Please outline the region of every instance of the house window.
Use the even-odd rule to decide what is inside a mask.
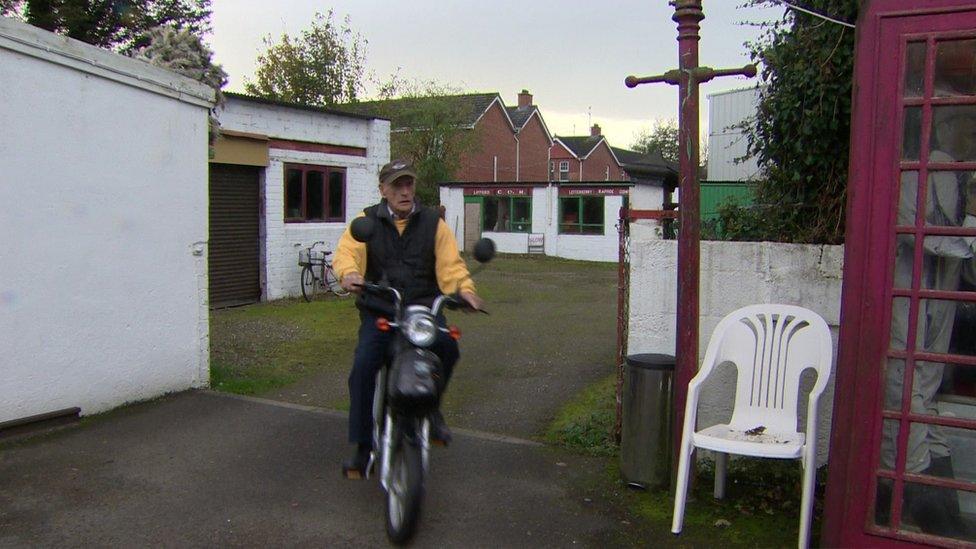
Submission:
[[[345,218],[345,185],[346,173],[344,168],[323,166],[286,164],[285,169],[285,222],[343,222]]]
[[[559,181],[569,181],[569,161],[559,161]]]
[[[486,197],[484,203],[482,225],[485,231],[494,232],[531,232],[531,198],[525,197]]]
[[[604,197],[560,197],[559,234],[573,234],[600,235],[604,234]]]

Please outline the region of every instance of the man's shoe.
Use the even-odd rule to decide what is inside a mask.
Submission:
[[[429,416],[430,426],[430,438],[432,443],[438,445],[447,446],[452,440],[452,435],[450,430],[446,424],[443,416],[439,409],[431,412]]]
[[[343,475],[348,479],[355,480],[362,480],[368,478],[369,472],[371,465],[371,446],[366,444],[358,444],[353,456],[342,462]]]

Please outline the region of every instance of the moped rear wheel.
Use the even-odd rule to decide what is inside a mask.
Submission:
[[[393,450],[390,465],[390,479],[387,492],[386,511],[386,527],[389,540],[395,544],[405,544],[414,536],[419,521],[424,491],[424,472],[419,443],[403,437]]]

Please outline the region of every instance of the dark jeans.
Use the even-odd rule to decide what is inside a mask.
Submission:
[[[349,442],[360,444],[371,444],[373,424],[372,409],[377,373],[386,360],[391,359],[396,335],[393,331],[381,332],[375,325],[376,317],[369,313],[360,311],[361,322],[358,343],[355,353],[353,367],[349,377],[350,404],[349,421]],[[446,333],[439,332],[438,338],[430,349],[442,360],[443,376],[442,392],[447,387],[453,368],[459,357],[458,343]],[[437,320],[442,327],[447,324],[442,314]]]

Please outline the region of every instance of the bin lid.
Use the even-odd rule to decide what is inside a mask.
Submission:
[[[652,353],[640,353],[626,356],[626,362],[629,366],[655,370],[674,370],[676,362],[676,357],[672,355]]]

